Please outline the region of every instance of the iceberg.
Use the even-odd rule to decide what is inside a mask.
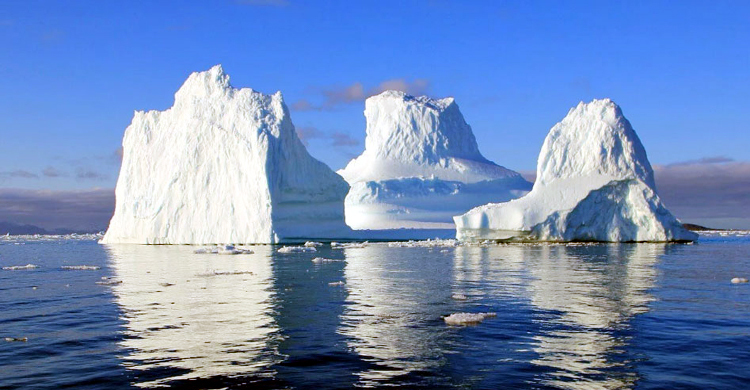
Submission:
[[[551,129],[545,140],[538,159],[537,179],[530,193],[521,198],[502,203],[493,203],[477,207],[462,215],[454,217],[458,238],[462,240],[519,238],[550,241],[606,241],[610,242],[691,241],[697,239],[697,235],[684,229],[682,225],[664,206],[657,194],[653,171],[642,143],[619,107],[608,98],[580,104],[569,111],[568,115]]]
[[[247,88],[237,89],[231,86],[221,66],[217,65],[207,71],[192,73],[175,95],[174,106],[164,111],[136,112],[124,135],[122,165],[116,188],[115,213],[101,243],[176,244],[248,244],[293,241],[300,237],[315,238],[341,237],[351,231],[344,223],[344,199],[349,188],[346,182],[327,166],[310,155],[298,137],[281,93],[266,95]]]
[[[352,186],[345,200],[346,223],[352,228],[358,230],[395,229],[454,229],[452,216],[485,203],[506,201],[524,195],[531,189],[531,185],[517,173],[486,159],[480,152],[471,128],[466,122],[453,98],[433,99],[424,96],[416,97],[397,91],[387,91],[367,99],[364,113],[366,120],[365,151],[338,172]]]

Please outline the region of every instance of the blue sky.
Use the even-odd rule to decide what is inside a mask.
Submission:
[[[750,96],[750,2],[588,1],[356,1],[238,0],[194,2],[176,1],[5,1],[0,3],[0,188],[64,191],[114,187],[118,169],[117,149],[134,110],[167,109],[172,103],[174,93],[189,74],[222,63],[235,87],[249,87],[269,94],[281,89],[297,126],[304,130],[311,153],[337,170],[362,151],[364,135],[363,96],[349,93],[360,87],[366,94],[388,84],[435,97],[454,96],[487,158],[517,171],[534,171],[540,146],[549,128],[579,102],[608,96],[619,104],[645,144],[652,164],[667,168],[690,164],[744,172],[750,157],[750,126],[745,118]]]

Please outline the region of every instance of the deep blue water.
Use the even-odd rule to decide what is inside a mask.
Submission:
[[[274,246],[254,246],[255,254],[231,256],[194,254],[191,246],[103,246],[87,240],[0,240],[0,266],[35,264],[37,269],[0,271],[0,388],[81,388],[98,389],[170,386],[184,388],[336,388],[401,386],[409,388],[734,389],[747,387],[750,379],[750,284],[731,285],[733,276],[750,277],[750,238],[709,236],[692,245],[623,244],[619,245],[504,245],[446,248],[398,248],[376,243],[363,248],[333,249],[325,245],[316,253],[278,254]],[[442,317],[457,312],[496,312],[498,316],[473,327],[447,326]],[[99,265],[99,270],[63,270],[64,265]],[[341,260],[318,264],[311,261],[315,256]],[[2,341],[8,337],[27,341]]]

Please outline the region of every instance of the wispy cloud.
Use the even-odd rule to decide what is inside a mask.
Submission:
[[[66,174],[62,171],[54,167],[50,166],[49,166],[42,170],[42,175],[49,178],[54,178],[66,176]]]
[[[79,191],[62,191],[9,189],[0,189],[0,220],[22,224],[31,224],[48,229],[67,228],[85,230],[102,230],[106,228],[114,210],[114,189],[95,189]]]
[[[306,126],[304,127],[297,127],[297,132],[298,136],[305,146],[309,146],[310,141],[314,139],[321,140],[336,148],[346,148],[359,145],[359,141],[348,134],[338,131],[327,132],[311,126]]]
[[[683,166],[698,165],[717,164],[721,164],[725,163],[734,162],[735,160],[731,158],[723,156],[716,156],[712,157],[705,157],[700,159],[694,160],[690,160],[672,163],[671,163],[666,166],[672,167]]]
[[[359,145],[359,141],[353,138],[349,135],[345,133],[339,132],[334,132],[330,135],[331,141],[332,139],[331,146],[346,147],[355,146]]]
[[[300,139],[305,146],[309,146],[309,141],[312,139],[317,139],[326,138],[326,134],[322,131],[315,127],[309,126],[303,127],[296,127],[297,134]]]
[[[327,110],[334,109],[342,105],[364,101],[368,97],[381,93],[387,90],[395,90],[404,92],[410,95],[421,95],[425,94],[429,91],[430,85],[429,81],[425,79],[418,79],[411,81],[403,79],[386,80],[371,88],[367,88],[360,82],[355,82],[347,86],[341,86],[315,89],[318,95],[322,98],[322,102],[316,105],[312,103],[307,99],[301,99],[292,104],[292,109],[297,111],[320,110]]]
[[[35,173],[24,170],[14,170],[10,171],[0,172],[0,178],[12,178],[33,179],[38,179],[39,175]]]
[[[78,168],[76,171],[76,178],[80,180],[93,180],[100,181],[108,179],[108,176],[99,172],[90,169],[82,168]]]

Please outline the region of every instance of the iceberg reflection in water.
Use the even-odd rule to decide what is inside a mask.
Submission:
[[[193,253],[194,248],[182,246],[157,246],[111,245],[106,247],[111,256],[114,282],[112,289],[117,303],[121,308],[126,330],[122,345],[126,353],[122,362],[128,368],[146,372],[137,376],[141,381],[137,385],[151,387],[165,381],[244,375],[273,375],[269,369],[278,359],[278,354],[273,348],[274,335],[278,330],[271,310],[273,293],[269,287],[271,268],[270,247],[258,247],[253,255],[220,256]]]
[[[557,314],[537,319],[542,325],[542,330],[534,338],[538,343],[533,349],[539,355],[532,363],[555,369],[543,376],[541,382],[559,388],[621,389],[633,387],[638,377],[627,353],[627,335],[628,322],[634,315],[646,312],[648,303],[654,299],[647,291],[655,285],[656,275],[654,265],[658,257],[664,253],[664,244],[642,244],[638,245],[611,245],[542,247],[530,249],[526,256],[527,265],[531,273],[530,292],[531,303],[538,309]]]
[[[594,245],[525,244],[456,246],[434,242],[424,247],[392,247],[382,244],[343,248],[318,247],[316,253],[280,253],[272,246],[253,246],[255,253],[232,256],[193,254],[194,247],[134,246],[106,246],[111,272],[102,289],[112,292],[123,326],[117,354],[132,384],[141,387],[189,385],[204,388],[337,388],[399,386],[414,388],[484,388],[513,387],[597,389],[633,388],[648,382],[656,370],[681,370],[649,346],[655,337],[665,343],[683,337],[673,332],[689,332],[691,322],[666,331],[658,325],[671,315],[669,310],[690,306],[696,290],[679,290],[680,275],[694,275],[692,256],[711,257],[711,245],[610,244]],[[497,313],[474,326],[450,326],[442,319],[452,313]],[[721,305],[737,305],[726,292],[716,291],[715,313],[725,313]],[[675,278],[660,282],[664,268],[685,267]],[[677,378],[690,378],[691,372],[683,369]],[[695,379],[670,381],[678,387]],[[660,304],[662,314],[649,311]],[[662,290],[665,283],[672,287],[667,293]],[[692,360],[703,362],[697,354]]]

